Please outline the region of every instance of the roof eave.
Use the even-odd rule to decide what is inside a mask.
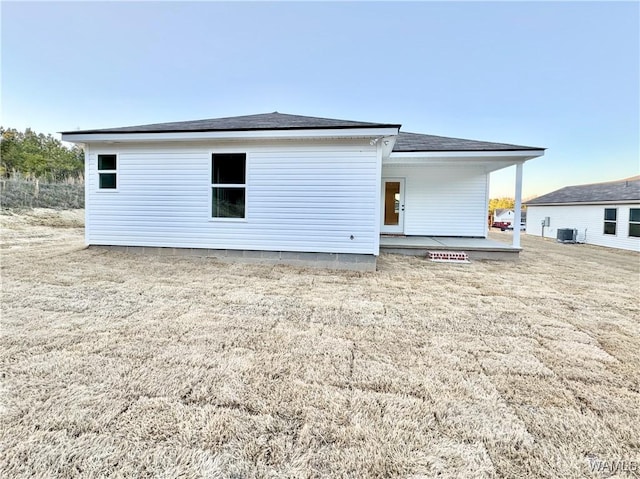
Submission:
[[[247,129],[192,131],[127,132],[82,131],[62,132],[62,141],[82,143],[103,142],[186,141],[212,140],[296,139],[315,138],[351,138],[356,137],[371,138],[397,135],[401,125],[381,125],[373,127],[301,128]]]
[[[216,128],[170,129],[138,129],[140,130],[126,128],[81,130],[58,132],[63,135],[80,134],[124,134],[147,133],[199,133],[203,132],[260,131],[277,131],[300,130],[328,130],[351,129],[376,128],[393,128],[400,129],[402,125],[396,124],[373,124],[371,125],[356,125],[334,126],[318,126],[314,127],[302,126],[276,127],[227,128]]]
[[[616,200],[582,201],[553,202],[535,203],[526,202],[522,203],[528,207],[533,206],[578,206],[582,205],[586,206],[591,205],[604,205],[627,204],[640,204],[640,199],[620,199]]]
[[[521,157],[525,161],[544,155],[546,149],[522,149],[506,150],[502,149],[492,150],[431,150],[409,151],[394,151],[390,154],[392,158],[405,158],[420,157],[429,158],[433,157],[440,158],[449,157],[453,158],[458,157]]]
[[[544,152],[548,148],[526,147],[513,147],[515,148],[483,149],[458,149],[454,150],[446,149],[406,149],[394,150],[394,153],[420,153],[424,152],[429,153],[434,152],[473,152],[496,151],[506,151],[510,152],[517,151],[519,152],[524,151],[540,151]]]

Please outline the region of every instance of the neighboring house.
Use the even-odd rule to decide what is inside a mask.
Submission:
[[[493,222],[496,223],[503,223],[512,224],[514,217],[514,211],[509,209],[497,209],[494,211]]]
[[[380,234],[446,236],[487,238],[486,212],[488,207],[489,172],[517,164],[516,191],[521,187],[523,162],[545,154],[540,148],[400,132],[400,125],[338,120],[276,113],[106,129],[62,132],[62,140],[84,144],[86,155],[86,244],[235,250],[273,252],[298,252],[359,255],[374,261],[380,251]]]
[[[515,215],[514,210],[510,209],[495,209],[493,216],[493,224],[497,224],[512,225],[514,221]],[[526,210],[521,210],[521,217],[520,222],[525,224],[526,220]]]
[[[557,238],[558,229],[577,229],[577,242],[636,251],[640,251],[640,176],[617,181],[566,187],[526,202],[528,211],[527,234],[553,238]]]

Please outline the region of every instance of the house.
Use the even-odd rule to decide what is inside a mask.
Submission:
[[[360,269],[373,269],[381,247],[381,236],[487,238],[486,218],[490,172],[516,164],[515,190],[520,201],[523,162],[545,154],[540,148],[401,132],[399,124],[360,122],[275,113],[105,129],[62,132],[63,141],[84,144],[86,156],[86,244],[118,247],[187,249],[192,253],[207,249],[212,254],[298,261],[314,259],[340,266],[358,263]],[[519,232],[510,248],[519,252]]]
[[[536,198],[527,202],[529,219],[526,230],[527,234],[553,238],[557,238],[558,230],[567,229],[576,230],[576,242],[635,251],[640,251],[640,175],[631,178],[610,182],[572,186],[566,187]]]
[[[513,209],[495,209],[494,211],[492,225],[495,227],[511,226],[514,222],[515,214]],[[526,220],[526,209],[521,210],[521,215],[520,222],[525,224]]]
[[[504,223],[509,225],[513,223],[514,215],[514,211],[510,209],[495,209],[493,217],[493,223]]]

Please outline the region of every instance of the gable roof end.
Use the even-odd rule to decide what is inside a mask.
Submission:
[[[513,211],[513,210],[502,208],[504,209],[495,209],[494,211],[494,215],[496,216],[504,214],[502,213]]]

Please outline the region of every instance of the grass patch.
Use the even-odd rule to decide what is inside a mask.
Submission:
[[[589,468],[592,461],[639,461],[640,373],[640,328],[639,324],[640,254],[585,245],[570,245],[524,236],[522,259],[517,263],[475,261],[465,266],[432,263],[419,258],[382,255],[376,273],[335,272],[291,267],[220,263],[209,259],[144,256],[84,248],[81,228],[57,228],[36,219],[2,215],[3,229],[0,422],[0,474],[4,477],[61,476],[260,477],[608,477]]]

